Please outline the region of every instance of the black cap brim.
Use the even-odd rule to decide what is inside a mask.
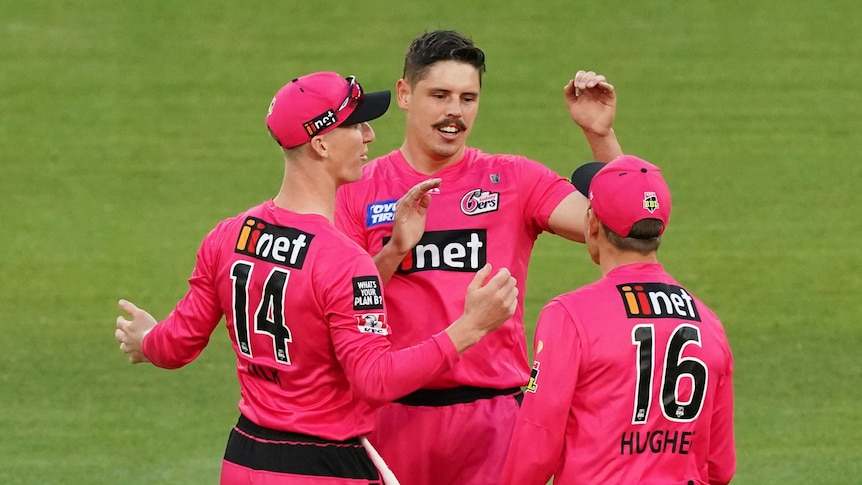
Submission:
[[[586,197],[589,198],[589,193],[590,183],[593,178],[606,164],[601,162],[589,162],[577,168],[572,174],[571,179],[572,183],[579,192]]]
[[[390,104],[391,94],[389,90],[366,93],[358,106],[341,125],[348,125],[370,121],[380,117],[387,111]]]

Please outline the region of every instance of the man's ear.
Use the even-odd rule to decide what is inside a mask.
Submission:
[[[309,143],[309,149],[320,158],[324,158],[328,155],[328,151],[329,147],[325,135],[321,135],[317,136],[314,136]]]
[[[397,81],[396,86],[396,97],[397,103],[400,109],[404,110],[408,109],[409,105],[410,98],[412,94],[412,89],[409,83],[406,79],[402,78]]]
[[[601,224],[599,220],[596,216],[594,211],[591,208],[588,212],[588,221],[587,234],[584,236],[593,240],[597,239],[599,235],[601,228]]]

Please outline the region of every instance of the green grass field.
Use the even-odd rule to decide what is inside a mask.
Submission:
[[[546,2],[482,1],[448,4],[373,0],[333,3],[200,1],[0,0],[0,416],[0,484],[216,484],[228,429],[235,421],[238,395],[232,351],[222,328],[199,360],[177,372],[129,365],[112,338],[118,298],[125,297],[163,318],[184,293],[199,241],[216,222],[276,194],[281,178],[281,157],[262,124],[272,94],[291,77],[320,69],[358,75],[367,89],[391,88],[400,75],[403,52],[414,35],[434,28],[454,28],[470,35],[489,55],[481,112],[470,143],[487,151],[526,154],[567,175],[591,153],[564,109],[561,86],[581,67],[604,73],[618,90],[617,134],[626,150],[661,165],[674,192],[674,217],[659,255],[667,268],[723,318],[736,358],[736,423],[739,465],[735,485],[862,483],[862,245],[862,166],[859,162],[862,95],[862,16],[856,2],[763,1],[759,2]],[[534,252],[526,296],[529,326],[546,300],[600,276],[581,246],[543,235]],[[384,154],[401,143],[403,116],[395,109],[377,122],[372,155]]]

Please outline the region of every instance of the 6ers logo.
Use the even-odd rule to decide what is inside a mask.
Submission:
[[[470,216],[496,211],[499,205],[499,193],[489,192],[482,191],[480,187],[465,194],[462,198],[460,204],[460,208],[463,213]]]

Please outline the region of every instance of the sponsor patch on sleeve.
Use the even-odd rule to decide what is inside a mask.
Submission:
[[[396,199],[381,201],[376,201],[366,206],[366,227],[372,227],[380,224],[391,223],[394,219]]]
[[[389,328],[385,321],[385,314],[381,313],[365,313],[363,314],[356,314],[355,317],[357,321],[359,331],[363,333],[372,333],[380,335],[389,335]]]
[[[384,308],[380,282],[378,276],[361,276],[352,279],[353,285],[354,300],[353,307],[355,311],[376,310],[381,310]]]
[[[528,383],[525,389],[525,392],[530,392],[534,393],[537,391],[538,383],[537,381],[538,379],[540,363],[539,361],[534,361]]]

